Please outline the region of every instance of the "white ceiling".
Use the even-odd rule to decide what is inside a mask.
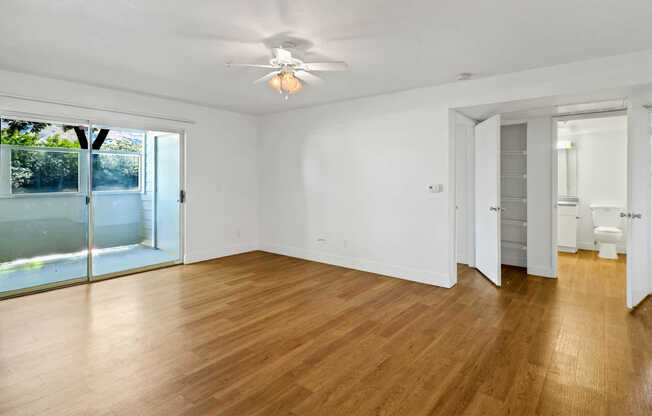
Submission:
[[[174,0],[8,0],[0,2],[0,68],[169,97],[216,107],[258,114],[350,98],[454,81],[457,73],[470,72],[482,77],[532,68],[649,49],[652,36],[652,9],[648,0],[553,0],[539,1],[503,0],[464,2],[456,0],[397,1],[393,0],[319,1],[261,0],[256,1]],[[226,69],[226,61],[267,63],[270,48],[289,38],[305,49],[306,60],[344,60],[350,64],[350,72],[324,74],[325,86],[306,88],[285,103],[272,88],[250,83],[264,73],[257,70]]]

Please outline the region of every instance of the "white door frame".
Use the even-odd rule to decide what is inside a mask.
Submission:
[[[455,135],[455,149],[456,162],[455,171],[457,176],[458,168],[462,168],[465,173],[463,179],[456,176],[454,185],[456,194],[456,214],[462,212],[462,218],[465,223],[463,233],[464,239],[463,251],[464,255],[460,262],[459,252],[457,262],[475,267],[475,245],[474,241],[475,231],[472,223],[468,223],[468,219],[474,217],[474,137],[476,121],[459,113],[455,113]],[[457,189],[458,183],[457,179],[464,180],[463,195],[457,195]],[[457,166],[459,156],[458,152],[464,152],[462,155],[463,166]],[[461,224],[456,224],[456,249],[457,251],[459,241],[457,239],[459,233],[457,228]],[[461,125],[467,130],[463,132],[458,131]]]
[[[449,283],[448,288],[454,286],[457,282],[457,212],[456,208],[457,202],[456,188],[457,184],[456,167],[457,169],[456,153],[459,144],[457,140],[457,127],[458,121],[462,121],[463,124],[467,123],[471,128],[471,136],[466,138],[469,143],[465,143],[466,147],[466,164],[467,178],[465,190],[466,194],[466,215],[464,219],[466,223],[466,240],[465,255],[467,263],[469,267],[475,267],[475,231],[474,222],[468,219],[473,218],[475,214],[474,205],[474,169],[472,165],[474,161],[474,127],[477,123],[476,121],[454,109],[449,109],[449,180],[448,187],[450,196],[449,201],[449,237],[452,242],[449,253]]]

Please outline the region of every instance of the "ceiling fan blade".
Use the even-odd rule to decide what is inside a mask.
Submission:
[[[258,68],[277,69],[278,67],[273,65],[265,64],[251,64],[231,63],[226,63],[227,68],[234,67],[239,67]]]
[[[324,83],[324,80],[321,78],[304,70],[298,70],[294,72],[294,76],[307,83],[307,84],[314,85],[320,85]]]
[[[260,78],[259,78],[252,83],[257,84],[269,81],[271,79],[278,74],[278,71],[272,71],[266,75]]]
[[[348,65],[344,62],[320,62],[304,63],[302,68],[308,71],[343,71],[348,70]]]

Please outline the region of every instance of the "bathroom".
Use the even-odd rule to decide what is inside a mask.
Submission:
[[[557,242],[559,254],[560,277],[563,277],[563,264],[572,264],[572,260],[578,256],[594,260],[603,265],[612,262],[625,263],[627,224],[626,218],[627,186],[627,115],[617,112],[557,120],[557,187],[558,201]]]

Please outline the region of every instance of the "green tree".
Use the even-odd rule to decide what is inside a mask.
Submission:
[[[14,131],[10,134],[8,129],[3,129],[0,138],[2,144],[7,145],[42,147],[71,148],[80,148],[79,141],[72,141],[65,137],[63,137],[58,133],[56,133],[51,136],[44,138],[39,137],[38,133]]]
[[[77,153],[48,152],[26,149],[15,149],[11,153],[11,181],[14,192],[52,192],[77,190],[78,158]],[[80,148],[78,141],[72,141],[56,132],[51,136],[43,138],[39,137],[39,132],[49,125],[45,123],[35,123],[12,120],[0,132],[0,142],[5,145],[32,147],[67,148],[73,149]]]
[[[105,142],[100,149],[105,150],[122,151],[129,152],[140,153],[142,148],[141,144],[136,142],[124,140],[116,141],[115,140],[110,142]]]
[[[36,134],[40,133],[44,128],[50,125],[50,123],[37,122],[33,122],[21,120],[8,120],[8,124],[7,131],[9,135],[13,135],[16,132],[30,131]]]

